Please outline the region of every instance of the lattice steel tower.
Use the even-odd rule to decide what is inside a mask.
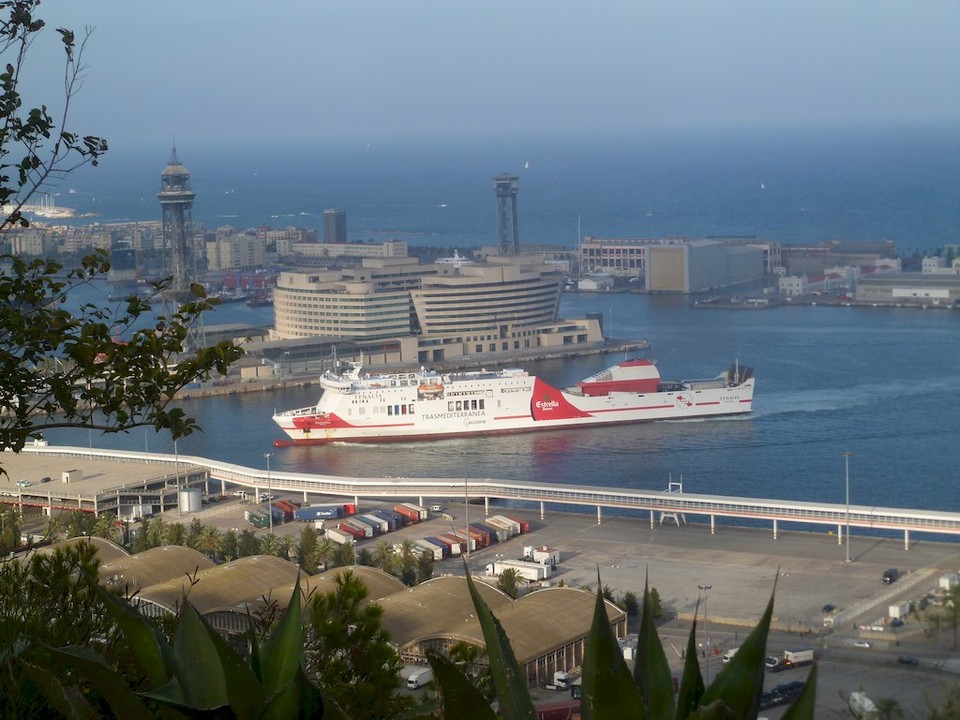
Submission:
[[[170,258],[171,284],[162,294],[165,312],[169,315],[194,298],[190,290],[191,279],[187,262],[192,255],[192,208],[195,195],[190,188],[190,172],[179,162],[174,145],[170,160],[161,173],[162,188],[157,196],[162,208],[162,231],[164,263]],[[193,329],[184,349],[191,350],[202,344],[202,325]]]
[[[498,212],[498,241],[500,255],[516,255],[520,253],[517,222],[517,203],[518,181],[517,177],[505,173],[494,177],[494,187],[497,200]]]

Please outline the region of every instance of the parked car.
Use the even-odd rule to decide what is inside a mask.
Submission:
[[[47,476],[43,477],[38,481],[41,483],[46,483],[51,482],[51,477]]]
[[[893,627],[899,627],[903,626],[904,622],[901,618],[893,618],[889,624]]]
[[[31,481],[24,479],[22,479],[17,482],[18,487],[27,487],[31,485]]]
[[[835,605],[831,604],[828,603],[823,606],[821,610],[822,613],[830,613],[834,611],[835,609]]]
[[[780,661],[780,659],[774,656],[767,656],[765,660],[765,664],[768,669],[772,669],[778,665]]]
[[[897,662],[901,664],[910,665],[919,665],[919,661],[916,657],[902,655],[897,658]]]
[[[858,640],[853,642],[853,646],[859,648],[863,648],[868,649],[872,646],[868,641],[862,640]]]

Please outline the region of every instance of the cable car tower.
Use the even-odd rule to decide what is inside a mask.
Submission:
[[[195,194],[190,187],[190,172],[178,159],[174,144],[170,160],[161,173],[162,188],[157,196],[162,208],[162,237],[165,268],[170,267],[171,281],[169,286],[162,294],[165,316],[169,318],[185,304],[195,299],[190,289],[191,281],[188,271],[188,260],[194,255],[193,248],[192,208]],[[192,351],[204,345],[202,318],[190,331],[185,344],[185,351]]]

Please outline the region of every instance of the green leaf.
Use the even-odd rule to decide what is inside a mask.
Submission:
[[[441,717],[462,720],[496,720],[496,716],[488,702],[479,691],[467,678],[459,667],[449,659],[435,652],[427,650],[426,656],[434,674],[435,683],[440,699]]]
[[[109,614],[117,623],[133,653],[140,663],[152,687],[159,687],[166,684],[171,676],[168,669],[173,661],[172,651],[166,643],[158,629],[126,601],[113,595],[97,584],[95,586],[98,594],[105,604]]]
[[[765,652],[774,603],[774,593],[772,592],[765,611],[759,623],[751,632],[728,663],[722,666],[714,681],[707,689],[701,703],[706,705],[720,699],[741,717],[757,717],[765,676]]]
[[[502,715],[511,720],[535,720],[536,714],[523,674],[517,662],[508,639],[500,623],[483,600],[478,591],[464,559],[464,566],[468,588],[484,636],[491,674]]]
[[[247,665],[242,657],[201,617],[203,625],[217,651],[225,677],[230,706],[238,719],[253,718],[263,709],[266,703],[266,693],[260,681],[252,669]]]
[[[700,671],[699,663],[697,657],[696,636],[697,624],[695,612],[689,635],[685,652],[684,666],[677,699],[676,714],[677,720],[685,720],[696,710],[705,691],[704,683]]]
[[[153,720],[154,716],[127,684],[124,677],[106,665],[101,656],[88,647],[68,647],[66,648],[49,648],[52,652],[70,663],[96,686],[113,711],[116,717],[126,720]]]
[[[302,669],[298,667],[296,671],[286,684],[271,697],[262,713],[257,717],[261,720],[287,720],[291,718],[326,718],[336,720],[349,720],[336,704],[322,697],[318,688],[311,682]]]
[[[193,708],[205,710],[222,707],[229,704],[225,673],[216,647],[194,607],[184,598],[181,612],[174,636],[174,653],[177,662],[175,672],[187,704]]]
[[[300,579],[298,574],[291,598],[281,619],[263,648],[260,660],[260,665],[263,683],[268,699],[285,688],[298,676],[302,664],[303,650],[303,637],[300,596]]]
[[[645,718],[640,692],[623,657],[622,651],[610,625],[598,570],[598,587],[592,624],[584,652],[581,701],[581,713],[583,720],[626,720],[630,718]]]
[[[675,715],[675,702],[671,671],[654,623],[649,593],[648,579],[645,575],[645,583],[640,626],[638,634],[637,656],[633,673],[634,681],[639,691],[647,717],[653,720],[672,720]]]
[[[37,687],[44,698],[51,707],[69,720],[85,720],[96,715],[93,706],[81,695],[67,693],[57,677],[48,670],[31,664],[19,658],[18,662],[24,670],[25,674]]]
[[[817,676],[817,665],[814,664],[802,689],[800,694],[783,715],[781,720],[814,720],[815,716],[815,707]]]

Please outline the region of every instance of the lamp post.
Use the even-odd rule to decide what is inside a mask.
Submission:
[[[703,592],[704,606],[704,632],[706,649],[705,650],[705,658],[704,679],[705,685],[709,686],[709,668],[710,646],[710,641],[708,629],[707,612],[707,591],[711,589],[713,585],[707,584],[698,584],[699,590]]]
[[[849,479],[849,458],[852,453],[846,450],[843,454],[845,462],[845,489],[846,511],[846,530],[845,545],[846,551],[845,562],[849,564],[851,562],[850,555],[850,502]]]
[[[267,500],[268,508],[267,506],[269,521],[269,530],[272,535],[273,533],[273,517],[271,504],[272,488],[272,484],[270,468],[270,458],[273,453],[263,453],[266,461],[268,492]]]
[[[177,492],[176,493],[176,500],[178,512],[178,517],[182,517],[182,508],[180,500],[180,495],[181,487],[179,467],[179,457],[177,440],[174,440],[175,459],[176,479]],[[163,509],[163,504],[161,501],[161,513]]]

